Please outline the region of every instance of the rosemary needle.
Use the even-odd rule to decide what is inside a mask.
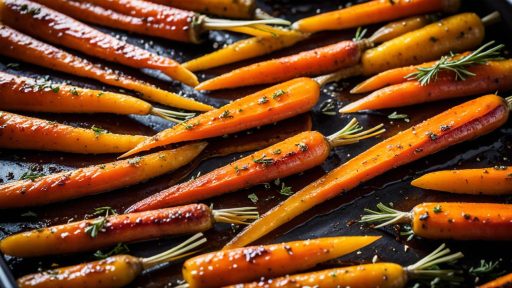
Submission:
[[[416,80],[423,86],[428,85],[432,80],[436,80],[439,73],[444,70],[455,72],[455,80],[464,80],[468,77],[476,76],[475,74],[466,69],[470,66],[477,64],[484,64],[489,61],[496,60],[502,60],[503,58],[499,56],[499,52],[504,46],[503,44],[487,49],[487,48],[496,42],[492,41],[485,44],[470,54],[458,59],[453,58],[454,54],[450,54],[449,56],[444,56],[432,66],[428,67],[419,67],[416,72],[406,75],[405,78],[409,80]]]

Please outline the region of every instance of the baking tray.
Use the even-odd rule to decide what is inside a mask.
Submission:
[[[443,169],[483,167],[498,165],[512,165],[512,120],[496,131],[473,141],[461,144],[384,174],[307,212],[263,238],[258,243],[268,243],[337,235],[381,235],[382,239],[356,253],[322,264],[320,268],[344,264],[368,263],[377,254],[379,261],[390,261],[406,265],[414,262],[442,243],[423,239],[406,240],[398,237],[397,227],[375,230],[356,222],[366,207],[373,208],[380,202],[393,205],[397,209],[407,210],[424,201],[465,201],[511,203],[512,197],[461,196],[422,190],[408,185],[412,179],[427,172]],[[131,204],[179,181],[184,181],[200,172],[203,174],[250,152],[242,152],[226,155],[234,149],[253,150],[312,127],[327,135],[341,128],[354,116],[367,128],[382,122],[388,131],[379,139],[370,139],[354,145],[337,148],[323,165],[282,180],[296,191],[381,140],[468,99],[455,99],[412,107],[350,115],[327,116],[321,113],[320,106],[324,101],[333,100],[340,106],[357,98],[348,94],[349,89],[362,79],[357,78],[325,86],[322,90],[321,100],[312,112],[278,123],[225,138],[212,139],[208,149],[195,161],[183,169],[134,186],[101,195],[30,209],[4,210],[0,212],[0,237],[26,230],[82,219],[95,207],[110,206],[121,212]],[[46,173],[51,173],[115,160],[116,155],[79,155],[51,152],[0,150],[0,182],[13,181],[31,169]],[[150,135],[169,127],[170,123],[152,116],[82,115],[26,114],[81,127],[101,127],[113,132]],[[181,62],[197,57],[238,39],[238,35],[216,32],[211,33],[209,41],[201,45],[190,45],[100,28],[104,31],[121,37],[131,43],[164,55],[168,55]],[[50,256],[26,259],[6,257],[0,261],[0,282],[3,287],[15,287],[14,278],[43,269],[75,264],[94,259],[92,252],[78,254]],[[458,266],[465,270],[472,266],[478,266],[481,259],[490,260],[502,259],[499,270],[512,271],[512,254],[509,243],[484,242],[480,241],[460,242],[447,241],[448,246],[467,255]],[[171,81],[161,74],[150,71],[139,71],[108,64],[163,88],[173,91],[182,91],[187,95],[217,106],[262,88],[255,87],[203,94]],[[273,185],[268,189],[261,185],[206,201],[217,208],[255,206],[263,213],[284,199]],[[477,12],[481,16],[498,9],[504,17],[502,22],[487,29],[486,41],[493,39],[512,48],[512,11],[510,3],[505,0],[472,1],[465,0],[461,10]],[[277,16],[293,21],[316,13],[342,7],[347,1],[282,0],[278,1],[260,1],[259,6]],[[291,48],[260,58],[206,71],[198,74],[202,80],[263,59],[285,55],[351,38],[355,30],[319,33]],[[50,75],[54,81],[60,80],[87,87],[121,91],[95,82],[52,71],[6,58],[0,58],[0,70],[23,75],[36,76]],[[181,282],[180,263],[164,265],[146,272],[132,283],[129,287],[171,287]],[[131,255],[146,256],[155,254],[183,241],[185,237],[167,238],[130,244]],[[242,228],[218,223],[214,229],[205,233],[208,241],[205,251],[219,249]],[[409,115],[410,123],[399,120],[390,121],[386,116],[395,111]],[[246,197],[253,192],[261,199],[255,204]],[[473,287],[473,278],[468,277],[463,287]]]

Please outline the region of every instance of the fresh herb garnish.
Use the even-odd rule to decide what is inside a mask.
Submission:
[[[493,276],[498,276],[504,272],[505,271],[497,272],[495,271],[499,266],[501,259],[497,261],[493,261],[491,260],[487,261],[483,259],[481,260],[480,261],[480,266],[476,267],[472,267],[468,270],[469,274],[473,275],[474,276],[481,277],[489,274],[493,274]]]
[[[286,186],[285,185],[284,181],[281,186],[281,189],[279,193],[282,195],[286,196],[290,196],[294,194],[294,191],[293,193],[292,187]]]
[[[272,98],[275,99],[276,99],[285,94],[286,94],[286,91],[285,91],[281,89],[280,89],[276,91],[272,94]]]
[[[402,119],[406,122],[408,122],[410,121],[408,115],[406,114],[398,114],[395,110],[394,112],[387,116],[389,120],[390,119],[395,120]]]
[[[258,104],[264,104],[268,102],[270,100],[265,96],[264,96],[259,99],[258,100]]]
[[[70,93],[75,96],[78,96],[79,94],[78,89],[77,91],[76,87],[72,87],[70,90]]]
[[[486,49],[496,42],[491,41],[470,54],[459,59],[453,59],[455,55],[451,54],[448,56],[444,56],[432,66],[428,67],[421,67],[417,68],[417,71],[403,77],[409,80],[416,80],[423,86],[428,85],[432,80],[436,80],[440,71],[451,71],[455,73],[455,80],[464,80],[468,77],[476,76],[475,74],[467,69],[469,66],[477,64],[484,64],[489,61],[504,59],[498,55],[500,51],[505,46],[501,44],[489,49]]]
[[[104,207],[99,207],[94,209],[92,214],[96,216],[103,215],[106,217],[110,215],[116,215],[117,213],[117,211],[111,207],[107,206],[102,206]]]
[[[336,110],[336,104],[334,100],[330,99],[329,99],[325,101],[320,105],[320,110],[322,114],[330,116],[332,116],[336,115],[336,113],[335,108]]]
[[[442,212],[442,208],[441,205],[437,204],[439,205],[437,205],[433,208],[433,212],[436,214],[440,213]]]
[[[99,127],[96,127],[94,124],[90,129],[98,136],[102,134],[108,133],[108,131]]]
[[[253,193],[248,195],[248,199],[255,204],[257,203],[259,199],[258,198],[256,194]]]
[[[118,243],[113,249],[105,253],[104,254],[101,250],[97,250],[94,254],[94,258],[95,257],[98,259],[104,259],[114,255],[120,254],[124,254],[130,251],[130,249],[123,243]]]
[[[356,31],[355,35],[353,39],[353,41],[361,41],[364,37],[367,32],[367,29],[362,29],[362,27],[358,27]]]
[[[270,165],[274,163],[274,160],[271,158],[266,158],[266,156],[264,153],[260,158],[256,159],[253,159],[253,162],[260,164],[262,164],[266,166]]]
[[[103,207],[95,208],[92,214],[97,216],[100,215],[104,215],[92,221],[89,226],[84,229],[84,232],[90,236],[90,237],[95,238],[98,234],[104,227],[107,222],[107,217],[111,215],[116,215],[117,213],[115,210],[110,207],[107,206]]]
[[[46,176],[45,174],[41,173],[39,173],[31,171],[27,171],[20,176],[19,180],[25,180],[30,179],[28,180],[34,181],[38,178],[45,176]]]

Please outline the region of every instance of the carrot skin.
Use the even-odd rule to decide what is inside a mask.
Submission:
[[[152,2],[177,8],[221,16],[225,17],[241,19],[253,19],[256,7],[256,0],[241,0],[237,1],[227,0],[196,0],[192,1],[184,0],[149,0]]]
[[[139,183],[176,169],[192,161],[205,147],[206,143],[189,144],[173,150],[167,150],[136,158],[82,168],[72,171],[64,172],[41,177],[34,180],[21,180],[0,185],[0,209],[41,205],[102,193]]]
[[[218,109],[207,112],[189,120],[184,124],[174,126],[155,135],[120,157],[126,157],[144,151],[161,146],[179,142],[203,139],[224,135],[272,123],[309,111],[318,102],[320,90],[319,83],[309,78],[298,78],[271,87],[241,98]]]
[[[114,9],[105,8],[100,4],[93,1],[83,2],[78,2],[66,0],[33,0],[36,2],[79,20],[104,26],[156,37],[184,42],[198,43],[200,39],[192,27],[190,19],[195,17],[195,13],[171,8],[154,4],[152,7],[158,7],[162,13],[157,18],[153,17],[151,21],[144,21],[144,16],[139,17],[130,13],[128,14],[119,12]],[[179,11],[181,13],[171,13]]]
[[[42,83],[33,79],[0,72],[0,109],[19,111],[44,112],[55,113],[103,113],[128,114],[136,114],[145,115],[151,113],[152,108],[151,104],[131,96],[115,93],[81,88],[65,84],[55,83]]]
[[[479,288],[505,288],[510,287],[511,284],[512,286],[512,273],[509,273],[509,274],[502,276],[496,279],[478,287]]]
[[[485,32],[485,28],[478,15],[471,13],[463,13],[457,15],[451,16],[417,30],[410,32],[386,42],[374,48],[365,51],[362,56],[361,61],[364,75],[373,75],[394,68],[421,63],[437,59],[451,52],[461,52],[473,49],[481,43],[484,37]]]
[[[350,41],[343,41],[323,47],[280,58],[257,63],[232,71],[201,83],[195,87],[198,90],[214,90],[254,85],[280,82],[303,76],[313,76],[330,73],[340,69],[352,66],[358,63],[364,44],[349,40]]]
[[[376,91],[365,97],[349,104],[339,110],[343,113],[349,113],[364,110],[374,110],[399,107],[446,99],[455,98],[486,93],[498,91],[507,91],[512,89],[512,60],[505,60],[474,66],[467,69],[477,76],[468,77],[464,80],[455,81],[455,76],[452,72],[442,73],[435,81],[423,86],[417,81],[410,81],[386,87]]]
[[[103,133],[99,134],[91,129],[83,129],[39,119],[6,112],[0,112],[0,147],[11,149],[28,149],[48,151],[58,151],[74,153],[91,154],[114,153],[124,152],[133,148],[149,137],[136,135],[125,135],[109,133]]]
[[[432,0],[401,0],[392,2],[387,0],[379,0],[375,1],[371,1],[346,8],[338,10],[320,14],[300,20],[294,23],[293,27],[298,30],[304,32],[315,32],[327,30],[337,30],[353,28],[381,22],[384,22],[406,17],[448,10],[452,11],[456,11],[459,5],[459,1]]]
[[[197,77],[193,73],[182,67],[172,59],[160,56],[112,37],[65,15],[41,5],[27,0],[3,0],[0,4],[0,18],[2,22],[23,32],[43,38],[47,41],[55,44],[62,45],[89,55],[136,68],[147,68],[159,70],[174,79],[191,86],[198,85]]]
[[[274,180],[298,173],[319,165],[328,157],[330,150],[330,145],[321,133],[313,131],[301,133],[284,141],[259,151],[190,181],[169,188],[140,201],[128,208],[127,212],[151,210],[159,208],[192,203],[209,198]],[[256,159],[268,159],[273,162],[269,164],[256,163]]]
[[[7,26],[0,24],[0,54],[22,61],[41,66],[54,70],[96,80],[106,84],[139,92],[142,98],[169,106],[190,110],[203,111],[208,111],[213,109],[213,107],[179,95],[158,88],[154,86],[132,78],[118,71],[113,70],[94,63],[66,52],[60,49],[23,34]]]
[[[20,288],[36,287],[41,288],[70,287],[79,288],[95,287],[98,288],[112,288],[123,287],[133,281],[143,270],[142,264],[139,258],[127,255],[115,255],[102,260],[71,266],[53,269],[52,273],[42,272],[32,274],[24,276],[18,279],[17,283]]]
[[[490,195],[505,195],[512,194],[512,167],[500,167],[477,169],[452,170],[440,171],[429,173],[418,178],[411,182],[411,185],[424,189],[435,190],[459,194]]]
[[[300,41],[307,38],[309,35],[294,30],[286,31],[282,30],[278,35],[265,37],[252,37],[238,41],[228,46],[208,54],[189,61],[182,64],[182,66],[194,72],[208,69],[248,59],[267,54],[280,49],[291,46]]]
[[[331,237],[269,245],[243,248],[213,252],[194,257],[185,262],[182,269],[184,279],[191,288],[197,288],[220,287],[226,285],[241,283],[258,279],[262,277],[272,277],[313,268],[316,264],[345,255],[368,245],[379,239],[381,237],[369,236],[349,236],[347,237]]]
[[[429,239],[477,240],[504,241],[508,241],[512,240],[512,205],[508,204],[480,203],[423,203],[414,207],[412,211],[413,215],[412,227],[415,235]],[[436,213],[437,209],[435,209],[436,205],[440,207],[441,211]]]
[[[374,43],[381,43],[385,42],[409,32],[419,29],[427,25],[432,22],[427,14],[426,16],[416,16],[398,20],[387,24],[380,28],[369,37],[369,40]]]
[[[344,287],[359,288],[375,287],[384,288],[403,288],[407,283],[407,274],[403,267],[397,264],[391,263],[378,263],[374,264],[370,264],[330,269],[314,272],[292,275],[251,283],[229,286],[226,288],[256,288],[260,287],[267,288],[292,288],[311,287],[334,288]]]
[[[224,249],[244,246],[256,240],[311,208],[339,194],[347,191],[366,181],[402,165],[424,157],[461,142],[469,140],[490,132],[501,126],[508,120],[509,110],[507,103],[500,97],[495,95],[486,95],[459,105],[406,130],[375,145],[296,193],[254,222],[227,244]]]
[[[213,214],[209,207],[203,204],[190,205],[136,213],[110,216],[106,218],[106,223],[94,238],[85,231],[96,219],[91,219],[24,232],[12,235],[0,240],[0,251],[5,254],[20,257],[30,257],[61,254],[95,250],[120,243],[145,240],[173,235],[192,234],[205,231],[211,228],[214,222]]]

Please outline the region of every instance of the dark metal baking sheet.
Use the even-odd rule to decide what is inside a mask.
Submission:
[[[381,261],[390,261],[410,265],[442,242],[422,239],[406,240],[397,236],[396,228],[373,230],[356,222],[366,207],[374,208],[378,202],[391,203],[397,208],[406,210],[423,201],[466,201],[511,203],[512,197],[457,196],[414,188],[409,185],[410,180],[426,172],[443,169],[512,165],[512,124],[510,120],[505,126],[486,136],[451,148],[389,172],[311,210],[262,239],[259,244],[334,235],[380,235],[384,237],[376,243],[358,252],[322,265],[326,267],[334,265],[367,262],[376,254]],[[228,163],[241,155],[237,154],[194,162],[186,169],[165,175],[144,183],[106,194],[35,208],[0,211],[0,237],[26,230],[81,219],[94,208],[107,205],[122,211],[131,204],[181,179],[188,179],[200,171],[204,173]],[[325,86],[322,91],[322,99],[312,112],[279,124],[226,139],[216,139],[201,159],[219,152],[224,148],[258,140],[263,146],[274,138],[285,137],[306,128],[312,118],[313,128],[328,135],[346,124],[352,116],[326,116],[319,111],[320,104],[329,99],[337,100],[338,107],[356,98],[346,93],[360,78]],[[48,173],[112,161],[117,155],[78,155],[50,152],[0,150],[0,182],[14,181],[31,168]],[[46,119],[83,127],[98,126],[114,132],[151,135],[170,126],[167,122],[151,116],[77,115],[31,114]],[[388,137],[437,113],[466,100],[467,98],[386,111],[355,114],[357,118],[366,128],[384,121],[387,131],[383,137]],[[233,43],[239,36],[216,32],[212,33],[209,41],[199,46],[190,45],[100,28],[105,31],[123,37],[129,42],[172,57],[181,62],[209,52],[227,43]],[[7,266],[0,262],[0,284],[8,288],[13,278],[42,269],[74,264],[93,259],[92,252],[25,259],[6,257]],[[501,270],[512,271],[512,254],[509,243],[474,242],[447,242],[452,249],[464,252],[466,257],[461,263],[463,269],[479,264],[480,259],[493,260],[501,259]],[[275,187],[268,189],[260,186],[215,198],[208,202],[219,208],[257,205],[262,214],[284,199]],[[211,93],[203,95],[169,80],[160,74],[149,71],[143,72],[117,67],[163,88],[178,91],[217,106],[262,88],[256,87]],[[282,0],[278,1],[260,1],[259,5],[276,16],[294,20],[322,11],[327,11],[345,5],[345,1]],[[488,28],[486,40],[494,39],[512,48],[512,16],[510,5],[504,0],[471,1],[465,0],[463,10],[473,11],[482,16],[497,8],[505,16],[501,23]],[[282,180],[296,191],[380,140],[374,138],[355,145],[336,149],[322,166]],[[284,55],[350,38],[355,31],[321,33],[294,47],[260,58],[199,73],[200,78],[204,79],[259,60]],[[96,82],[59,73],[5,58],[0,58],[0,70],[23,75],[49,75],[56,80],[62,80],[88,87],[100,88],[104,86]],[[133,283],[130,287],[170,287],[180,282],[180,263],[166,265],[146,272]],[[133,255],[145,257],[161,251],[185,239],[181,238],[165,238],[128,245]],[[209,242],[206,251],[219,248],[236,234],[241,228],[218,224],[215,229],[206,233]],[[395,110],[410,116],[410,122],[390,121],[386,116]],[[260,200],[255,205],[246,197],[254,192]],[[473,279],[468,277],[468,282],[462,287],[471,287]],[[34,212],[37,216],[22,216],[29,211]],[[7,63],[18,63],[18,67],[7,67]],[[119,89],[106,87],[114,92]]]

